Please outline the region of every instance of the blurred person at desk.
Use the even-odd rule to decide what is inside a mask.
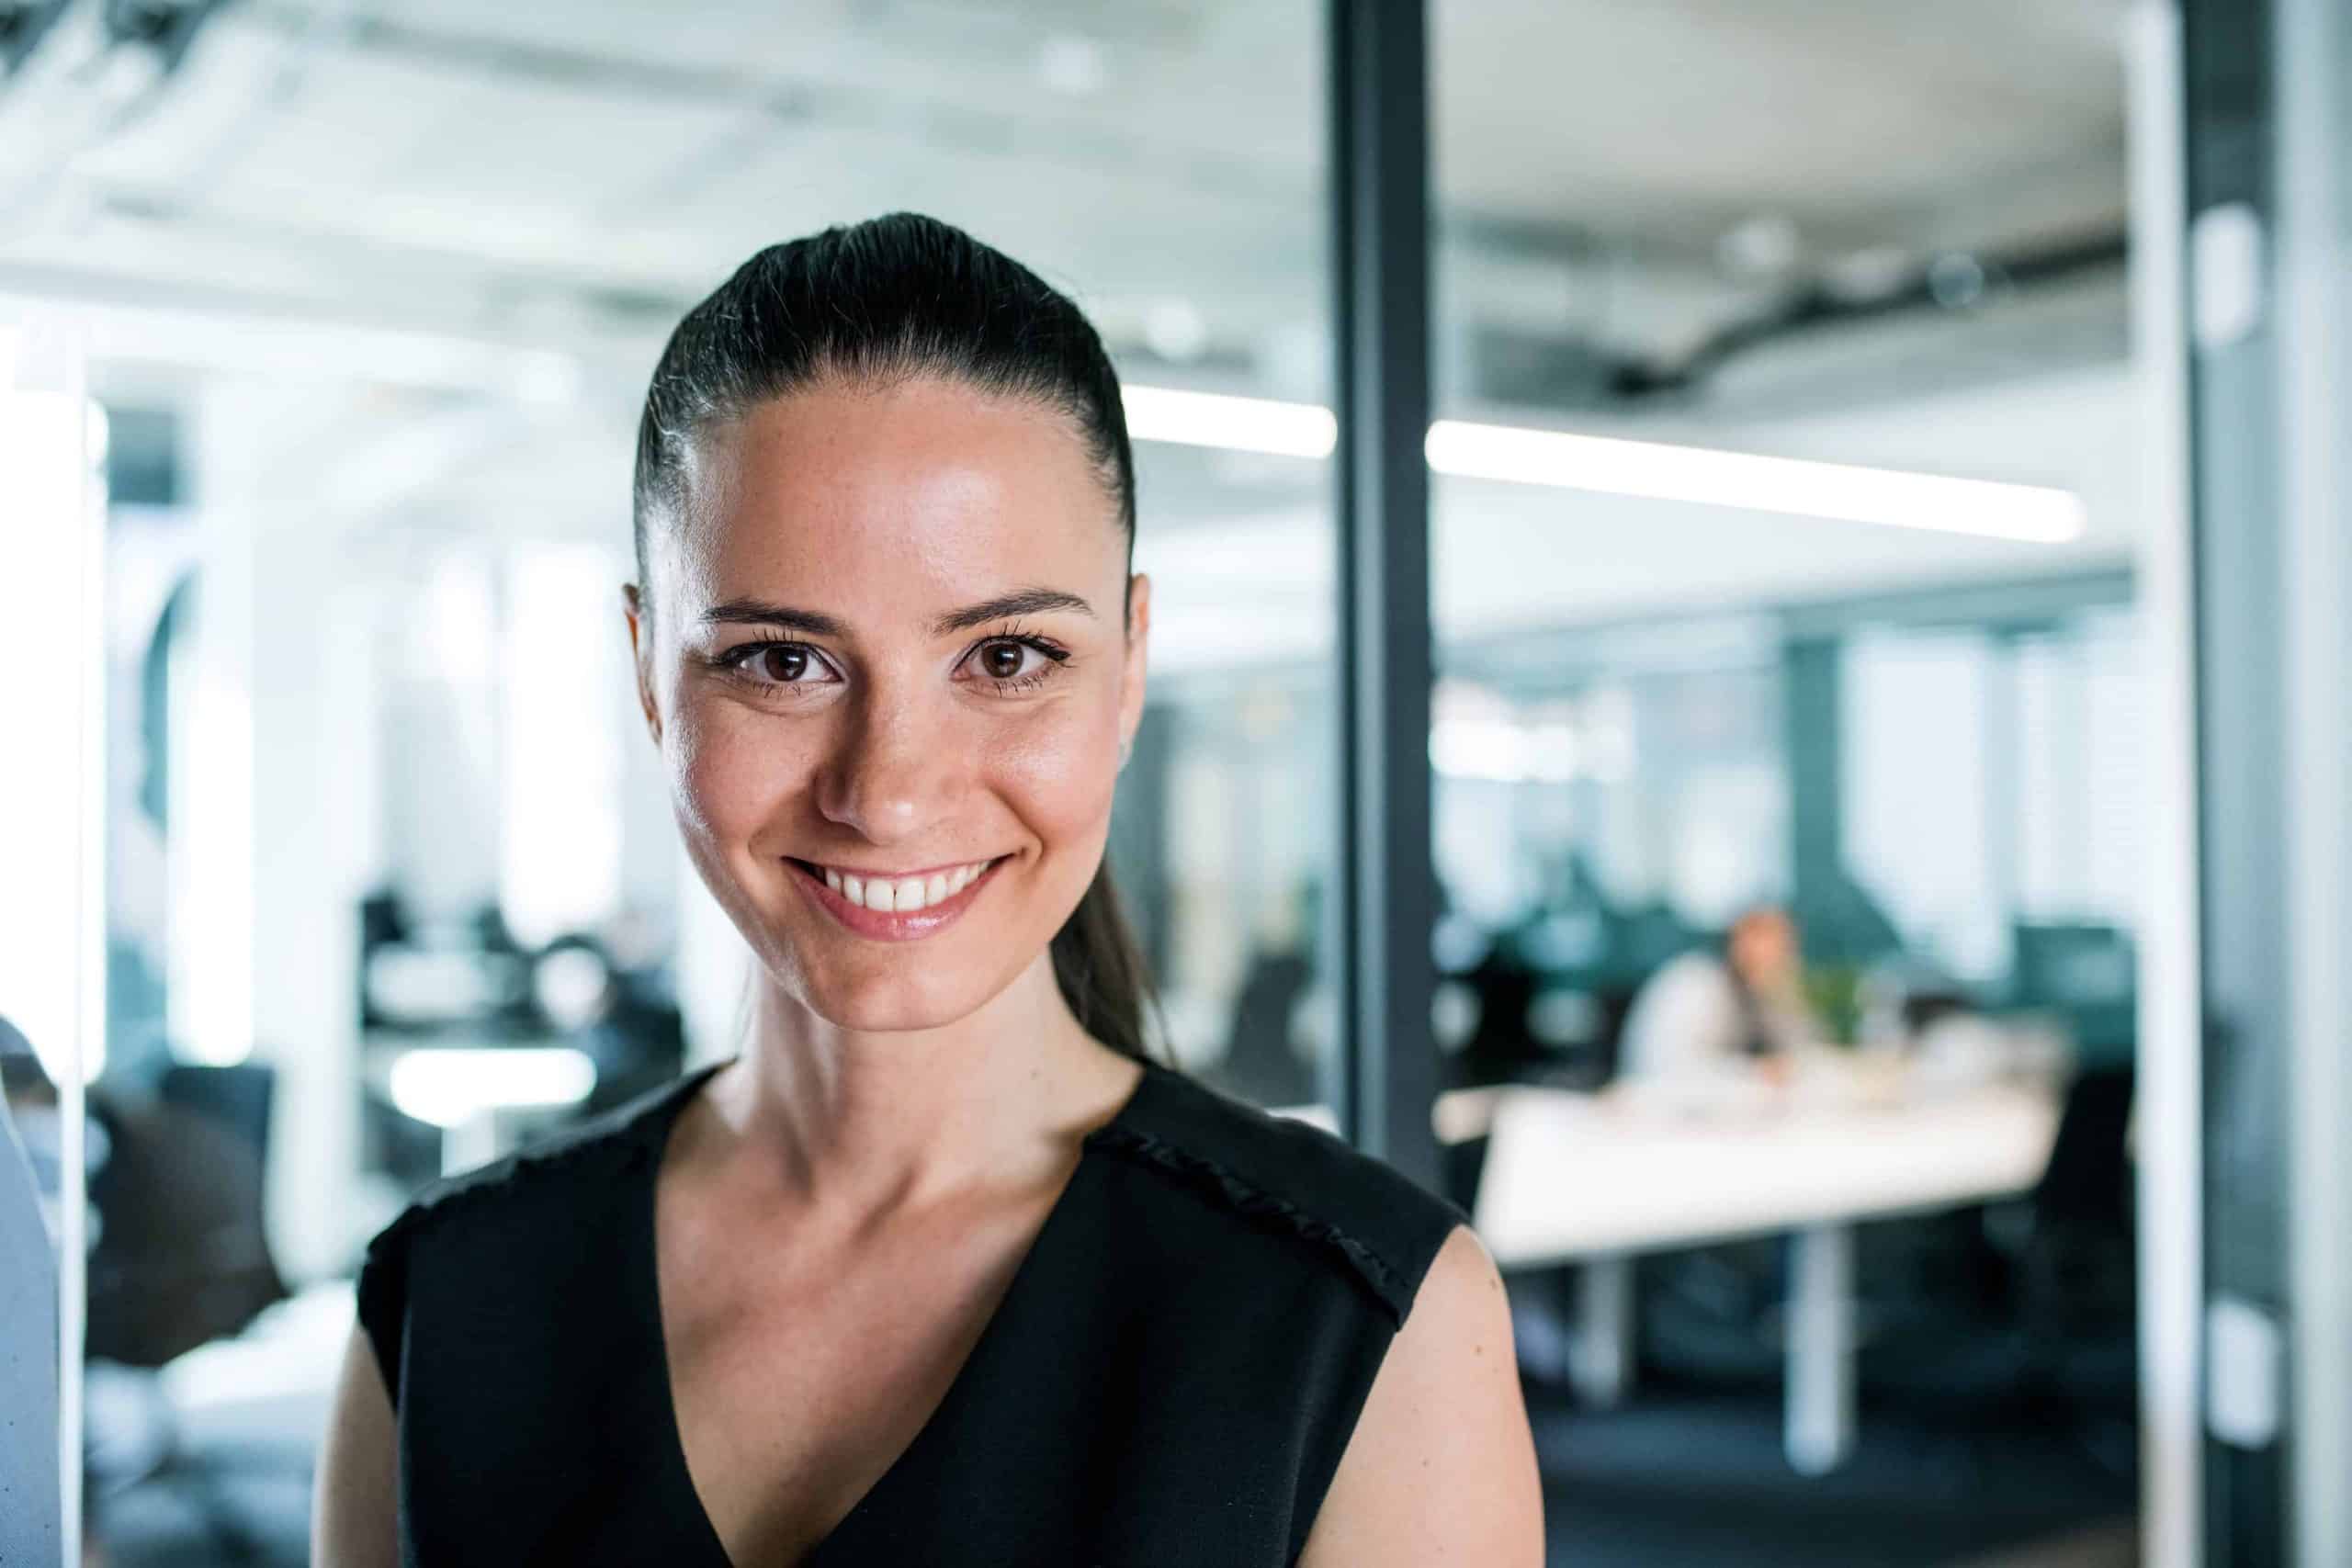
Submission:
[[[1800,929],[1792,914],[1779,906],[1762,904],[1734,919],[1718,950],[1693,949],[1667,963],[1645,982],[1628,1010],[1620,1054],[1620,1077],[1647,1081],[1690,1077],[1755,1064],[1773,1081],[1785,1081],[1799,1053],[1827,1037],[1804,992]]]

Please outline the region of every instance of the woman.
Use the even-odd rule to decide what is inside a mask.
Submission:
[[[640,703],[692,860],[759,960],[743,1050],[540,1147],[433,1190],[371,1243],[320,1483],[320,1563],[1008,1564],[1534,1564],[1542,1553],[1537,1480],[1498,1279],[1457,1212],[1329,1136],[1227,1100],[1145,1056],[1140,973],[1102,860],[1115,780],[1144,704],[1149,583],[1131,571],[1135,480],[1115,374],[1080,312],[1030,272],[946,224],[902,213],[763,251],[682,321],[653,374],[635,477],[639,584],[626,594]]]
[[[1785,1082],[1803,1055],[1826,1037],[1805,994],[1800,931],[1792,915],[1776,905],[1760,905],[1742,912],[1728,928],[1719,953],[1698,949],[1679,954],[1651,976],[1634,999],[1622,1032],[1621,1071],[1627,1078],[1685,1083],[1727,1073],[1744,1076],[1753,1064],[1768,1081]]]

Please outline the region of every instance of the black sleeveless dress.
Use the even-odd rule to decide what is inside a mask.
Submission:
[[[1386,1350],[1460,1211],[1326,1133],[1233,1100],[1171,1069],[1148,1064],[1127,1102],[1086,1138],[1080,1160],[944,1400],[908,1448],[805,1561],[808,1568],[1277,1568],[1295,1562]],[[675,1425],[658,1311],[653,1179],[669,1127],[709,1066],[532,1148],[432,1188],[370,1243],[359,1279],[358,1309],[398,1412],[401,1560],[412,1568],[541,1564],[735,1568],[695,1495]]]

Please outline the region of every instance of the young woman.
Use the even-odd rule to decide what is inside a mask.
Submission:
[[[322,1568],[386,1564],[1035,1565],[1533,1568],[1543,1554],[1537,1476],[1499,1279],[1458,1212],[1327,1134],[1221,1097],[1145,1055],[1141,974],[1102,859],[1115,783],[1144,705],[1149,582],[1132,571],[1135,478],[1116,376],[1077,307],[1016,263],[942,222],[901,213],[763,250],[682,321],[655,370],[639,432],[635,491],[639,583],[626,593],[641,705],[691,859],[758,959],[751,1029],[740,1053],[536,1148],[431,1190],[371,1243],[321,1477],[315,1540]]]

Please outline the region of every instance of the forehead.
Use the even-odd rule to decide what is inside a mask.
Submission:
[[[689,505],[673,541],[685,592],[724,597],[775,581],[825,590],[839,603],[880,594],[919,592],[962,595],[974,586],[1015,579],[1091,591],[1072,579],[1124,570],[1125,543],[1113,501],[1069,416],[1035,402],[995,396],[940,378],[921,377],[878,386],[829,383],[764,402],[696,440],[688,478]]]

